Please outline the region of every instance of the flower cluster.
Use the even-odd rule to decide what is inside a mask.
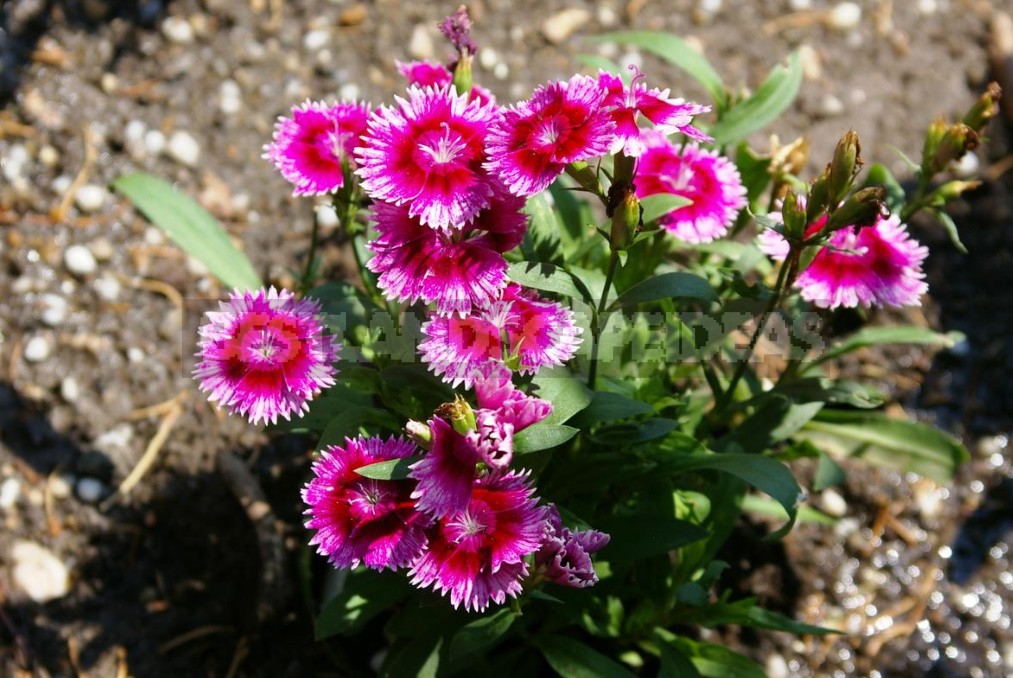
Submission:
[[[413,584],[449,595],[452,606],[479,611],[521,593],[524,578],[536,573],[559,585],[581,587],[593,584],[597,578],[588,555],[607,544],[608,536],[595,531],[569,533],[560,523],[557,509],[539,505],[528,474],[511,469],[514,434],[543,419],[552,411],[550,403],[524,394],[512,385],[510,369],[493,361],[480,366],[473,377],[478,409],[461,399],[441,407],[425,425],[417,422],[408,429],[429,450],[411,465],[408,478],[377,480],[356,472],[373,463],[413,457],[423,452],[414,442],[403,438],[349,438],[343,446],[331,446],[314,462],[314,477],[302,491],[309,518],[307,527],[316,531],[311,543],[337,567],[365,566],[377,570],[406,568]]]

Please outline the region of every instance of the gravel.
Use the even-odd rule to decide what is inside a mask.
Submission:
[[[77,244],[67,248],[64,253],[64,264],[71,273],[78,276],[85,276],[94,273],[97,269],[97,262],[91,251],[84,245]]]
[[[13,561],[13,579],[18,588],[36,603],[44,603],[65,596],[69,590],[69,572],[63,562],[51,551],[42,545],[24,540],[18,540],[14,545],[10,555]]]

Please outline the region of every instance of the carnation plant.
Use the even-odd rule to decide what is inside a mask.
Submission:
[[[701,641],[697,628],[735,624],[817,635],[836,631],[759,608],[753,599],[735,600],[721,587],[721,550],[744,510],[773,517],[770,539],[778,539],[798,520],[830,520],[805,504],[806,494],[785,462],[802,457],[817,459],[813,490],[841,481],[840,457],[858,457],[946,482],[967,453],[956,440],[934,428],[881,414],[882,393],[823,371],[828,362],[863,346],[906,342],[947,345],[959,338],[912,327],[874,325],[832,338],[827,323],[841,308],[871,319],[873,309],[918,306],[927,290],[922,267],[928,252],[906,228],[915,213],[929,211],[960,241],[942,207],[975,183],[945,179],[948,165],[976,145],[1000,95],[993,86],[958,123],[939,121],[928,129],[913,189],[906,192],[881,163],[864,172],[858,137],[845,131],[823,172],[806,179],[807,142],[756,149],[744,140],[787,109],[802,80],[794,54],[750,95],[726,87],[709,64],[672,35],[617,33],[603,39],[633,43],[688,71],[712,97],[707,103],[688,102],[657,86],[648,73],[588,57],[594,71],[538,86],[524,101],[502,104],[472,79],[474,45],[463,9],[441,25],[455,53],[448,63],[397,63],[407,89],[384,103],[307,101],[279,120],[264,153],[299,196],[329,196],[358,265],[356,283],[320,275],[316,224],[296,290],[266,288],[209,216],[150,176],[123,176],[116,186],[235,291],[204,319],[194,377],[213,403],[255,423],[311,434],[316,449],[303,493],[309,544],[331,570],[318,608],[317,637],[355,636],[351,657],[376,660],[385,675],[513,674],[751,676],[760,669],[728,648]],[[305,591],[322,590],[306,567]]]

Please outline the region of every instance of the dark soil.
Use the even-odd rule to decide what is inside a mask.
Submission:
[[[298,582],[324,580],[321,560],[307,557],[298,490],[308,470],[310,442],[294,437],[272,438],[239,420],[215,413],[194,390],[188,375],[199,313],[220,290],[202,268],[172,247],[119,197],[110,194],[94,212],[62,201],[77,174],[100,187],[126,171],[145,170],[169,179],[214,211],[241,243],[267,281],[291,285],[291,267],[306,250],[313,209],[310,201],[292,199],[285,184],[259,156],[275,117],[308,97],[390,101],[401,85],[392,60],[445,56],[434,25],[458,3],[237,0],[4,0],[0,15],[0,483],[13,480],[19,492],[0,512],[0,675],[233,675],[262,676],[353,675],[366,671],[371,648],[314,642],[311,619],[317,591],[299,591]],[[910,350],[869,354],[848,369],[886,387],[909,414],[938,421],[974,447],[975,459],[950,490],[892,472],[848,464],[847,515],[835,528],[803,525],[778,547],[758,546],[763,524],[745,528],[733,585],[776,609],[814,623],[843,624],[852,635],[826,640],[724,630],[722,636],[759,660],[771,675],[1009,675],[1013,670],[1007,520],[1008,439],[1013,425],[1013,299],[1007,283],[1013,249],[1013,185],[1008,174],[988,181],[954,212],[971,255],[956,253],[938,227],[918,222],[912,232],[933,249],[928,269],[932,297],[918,321],[968,334],[968,345],[940,355]],[[728,2],[712,16],[697,2],[484,1],[472,5],[481,52],[478,79],[505,102],[525,98],[534,85],[572,73],[578,52],[601,50],[621,61],[640,60],[632,51],[582,44],[576,36],[623,29],[664,29],[697,41],[728,82],[754,87],[794,47],[807,46],[808,76],[797,104],[771,130],[787,142],[802,134],[812,139],[813,166],[823,165],[842,130],[856,128],[867,159],[885,162],[901,176],[907,171],[890,146],[917,156],[923,127],[936,116],[959,116],[990,77],[984,50],[992,2],[966,0],[899,2],[864,0],[858,26],[834,31],[811,12],[780,22],[795,2]],[[285,596],[263,583],[260,545],[253,523],[215,461],[229,451],[244,460],[266,497],[292,589]],[[42,544],[71,568],[70,592],[46,604],[33,603],[13,582],[9,553],[18,539]],[[111,497],[171,412],[174,397],[180,409],[155,464],[128,496]],[[648,80],[689,98],[703,96],[690,78],[643,56]],[[588,9],[588,22],[559,44],[549,43],[540,28],[566,8]],[[196,140],[201,157],[188,165],[156,147],[179,130]],[[1009,131],[995,125],[990,145],[978,153],[983,168],[1010,155]],[[325,274],[343,278],[348,254],[326,231]],[[80,243],[98,259],[94,272],[69,271],[64,253]],[[108,502],[99,506],[71,490],[82,478],[98,480]],[[188,20],[191,42],[172,42],[162,29],[167,16]],[[954,574],[945,549],[969,555]],[[297,576],[308,561],[314,577]]]

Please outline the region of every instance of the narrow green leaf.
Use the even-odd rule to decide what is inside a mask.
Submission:
[[[655,636],[662,644],[667,645],[673,650],[690,659],[698,675],[704,678],[766,678],[765,672],[752,660],[722,645],[694,641],[674,634],[658,626],[655,630]],[[691,676],[695,678],[694,674],[687,674],[687,678]]]
[[[592,298],[585,285],[576,277],[562,268],[549,263],[541,262],[522,262],[509,265],[507,272],[508,277],[515,282],[530,288],[546,291],[583,300],[590,303]]]
[[[336,634],[348,635],[358,630],[368,621],[408,595],[413,590],[404,578],[368,570],[362,569],[350,572],[340,593],[326,603],[315,624],[315,634],[317,641]]]
[[[645,225],[674,210],[692,204],[692,200],[681,195],[664,193],[658,193],[639,199],[643,210],[642,215],[642,219]]]
[[[561,243],[560,234],[564,232],[558,215],[544,192],[529,197],[523,211],[529,216],[528,225],[520,248],[526,260],[530,261],[542,261],[554,264],[562,264],[564,259]]]
[[[955,223],[948,213],[940,209],[931,209],[929,211],[944,228],[953,246],[961,253],[967,255],[968,251],[966,247],[962,242],[960,238],[958,229]]]
[[[870,387],[855,382],[844,380],[837,381],[824,377],[807,377],[802,379],[796,379],[778,384],[775,389],[776,393],[787,397],[796,402],[818,402],[844,404],[863,409],[873,408],[881,406],[884,401],[884,396]]]
[[[955,438],[931,426],[919,423],[889,418],[877,413],[861,411],[824,410],[814,420],[808,423],[797,435],[808,440],[825,452],[836,456],[861,458],[873,463],[897,469],[903,472],[914,472],[941,483],[951,482],[957,467],[970,459],[969,453]]]
[[[860,330],[830,348],[823,354],[814,360],[810,365],[818,365],[864,347],[887,344],[911,344],[930,345],[944,347],[952,347],[964,339],[964,334],[957,332],[939,333],[927,328],[911,326],[893,326],[889,327],[871,327]]]
[[[633,674],[621,665],[594,650],[585,644],[572,638],[556,635],[538,637],[535,641],[549,665],[563,678],[633,678]]]
[[[357,474],[368,478],[380,480],[402,480],[408,478],[411,465],[420,460],[423,456],[419,455],[410,457],[379,462],[360,467],[354,470]]]
[[[450,646],[450,656],[452,660],[456,660],[466,655],[484,650],[492,646],[504,636],[517,618],[517,614],[510,608],[502,608],[496,612],[478,619],[462,627],[455,635]]]
[[[681,39],[668,33],[651,31],[625,31],[608,33],[591,38],[595,42],[613,42],[635,45],[646,51],[650,52],[681,69],[696,80],[708,93],[718,109],[724,108],[727,102],[727,94],[726,89],[719,75],[707,59]]]
[[[579,433],[579,429],[570,426],[539,423],[529,427],[516,434],[513,439],[514,454],[524,454],[557,447],[568,441]]]
[[[372,400],[370,396],[354,391],[344,384],[338,383],[326,390],[319,396],[309,403],[309,410],[302,418],[279,421],[276,427],[281,430],[322,432],[331,420],[351,408],[359,409],[372,407]]]
[[[742,501],[742,510],[751,513],[766,516],[780,520],[787,521],[789,517],[782,506],[774,500],[757,494],[747,494]],[[837,519],[822,512],[810,506],[804,504],[799,506],[797,520],[798,524],[812,523],[831,526],[837,524]]]
[[[719,145],[731,144],[743,139],[753,132],[761,129],[779,117],[792,103],[797,94],[802,82],[801,60],[797,51],[790,55],[787,67],[776,66],[752,96],[747,99],[732,106],[708,131]]]
[[[595,443],[606,445],[626,446],[639,444],[665,437],[678,427],[678,422],[670,418],[654,417],[641,422],[624,422],[604,427],[594,433],[592,439]]]
[[[842,484],[846,481],[846,474],[842,468],[832,459],[824,453],[820,453],[813,485],[813,491],[820,492],[829,487]]]
[[[899,214],[906,200],[906,195],[904,189],[887,167],[880,163],[873,163],[867,172],[863,187],[874,186],[883,186],[887,192],[887,206],[891,214]]]
[[[599,423],[612,421],[645,415],[654,415],[656,411],[649,405],[641,401],[616,393],[604,391],[596,391],[589,406],[578,414],[574,423],[583,428],[588,428]]]
[[[226,231],[216,219],[194,200],[159,178],[145,173],[122,175],[112,182],[112,187],[126,197],[155,225],[163,231],[188,254],[200,261],[214,275],[229,287],[251,290],[261,288],[263,284],[246,255],[235,247]]]
[[[640,514],[633,516],[611,516],[598,520],[595,527],[611,535],[610,542],[602,552],[602,557],[610,561],[638,560],[665,553],[704,539],[710,536],[708,531],[693,523],[678,519],[670,515],[647,515]]]
[[[562,424],[589,405],[592,400],[592,393],[587,387],[582,380],[578,379],[565,368],[559,367],[546,370],[542,369],[532,380],[533,390],[532,394],[553,404],[553,410],[546,419],[539,423],[542,425]]]
[[[638,283],[623,292],[609,307],[613,310],[620,307],[634,306],[641,303],[666,299],[689,299],[703,301],[717,301],[717,294],[707,281],[696,275],[684,272],[670,272],[649,278]]]

